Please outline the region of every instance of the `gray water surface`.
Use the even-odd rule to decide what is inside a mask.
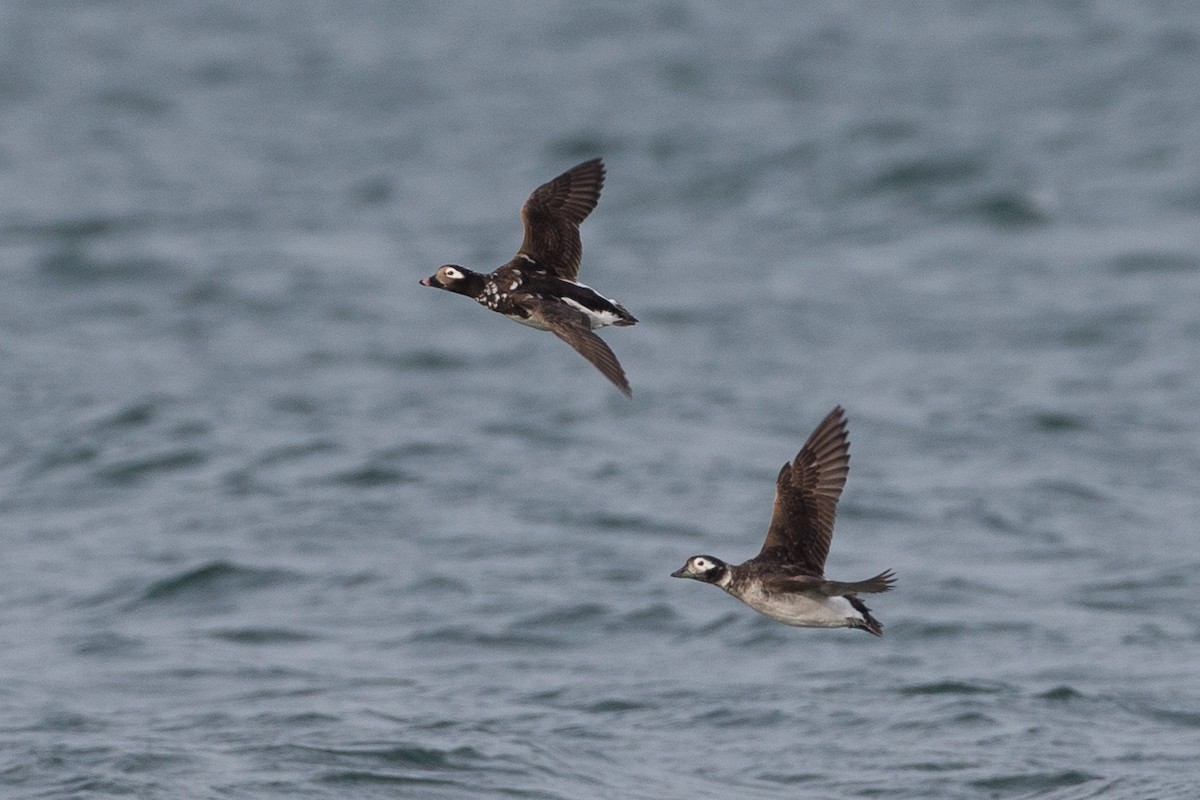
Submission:
[[[0,6],[0,565],[0,795],[26,798],[478,798],[1191,798],[1200,786],[1200,310],[1200,8],[1191,3],[537,3],[61,1]],[[853,459],[827,572],[850,581],[895,568],[898,590],[870,599],[887,635],[782,627],[709,587],[667,577],[696,552],[739,561],[757,552],[769,517],[775,472],[837,403],[848,408]],[[625,304],[641,323],[604,332],[635,388],[629,402],[563,343],[416,282],[447,261],[490,270],[516,252],[520,203],[537,184],[597,154],[610,168],[602,202],[585,224],[582,279]]]

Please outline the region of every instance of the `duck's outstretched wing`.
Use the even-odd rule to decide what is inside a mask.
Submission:
[[[574,167],[534,190],[520,210],[524,228],[524,236],[518,255],[532,261],[532,266],[562,279],[574,281],[578,273],[582,252],[579,225],[597,205],[604,182],[605,168],[602,159],[596,158]]]
[[[844,410],[838,405],[817,426],[792,462],[784,465],[778,475],[772,517],[763,547],[757,557],[799,566],[822,576],[831,540],[836,512],[836,505],[848,476],[849,446]]]
[[[590,321],[586,315],[556,302],[540,301],[527,307],[531,318],[568,344],[592,364],[624,394],[628,397],[632,397],[632,391],[623,369],[615,355],[606,343],[592,331]]]

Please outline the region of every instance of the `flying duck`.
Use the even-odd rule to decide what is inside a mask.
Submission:
[[[838,405],[819,423],[792,462],[784,465],[778,475],[772,516],[763,547],[757,556],[735,567],[709,555],[695,555],[671,576],[714,584],[762,614],[789,625],[804,627],[845,627],[861,629],[880,637],[883,628],[857,594],[889,591],[896,581],[891,569],[859,582],[827,581],[823,571],[832,536],[837,502],[848,476],[849,446],[844,410]]]
[[[533,191],[520,210],[525,236],[514,258],[487,275],[453,264],[443,265],[419,284],[462,294],[522,324],[555,334],[591,363],[626,396],[633,394],[623,369],[609,346],[592,330],[610,325],[631,326],[638,321],[621,305],[576,280],[582,253],[579,225],[597,205],[605,177],[604,161],[597,157],[572,168]]]

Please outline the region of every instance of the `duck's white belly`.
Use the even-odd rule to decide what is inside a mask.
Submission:
[[[863,620],[863,615],[844,597],[823,598],[799,594],[766,593],[754,587],[738,599],[763,614],[787,625],[806,627],[850,627],[856,622]]]

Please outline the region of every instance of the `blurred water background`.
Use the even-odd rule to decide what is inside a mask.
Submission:
[[[0,4],[0,796],[25,798],[716,797],[1192,798],[1200,782],[1200,5],[1184,2],[721,3],[714,0],[572,3],[54,0]],[[667,576],[695,552],[738,561],[756,553],[769,515],[775,472],[835,403],[848,407],[853,458],[828,572],[847,580],[896,569],[899,590],[871,601],[887,635],[785,628],[714,590]],[[416,282],[447,260],[490,270],[516,252],[520,203],[537,184],[596,154],[610,167],[603,199],[584,227],[583,280],[627,305],[641,324],[604,332],[635,387],[629,402],[563,343]]]

